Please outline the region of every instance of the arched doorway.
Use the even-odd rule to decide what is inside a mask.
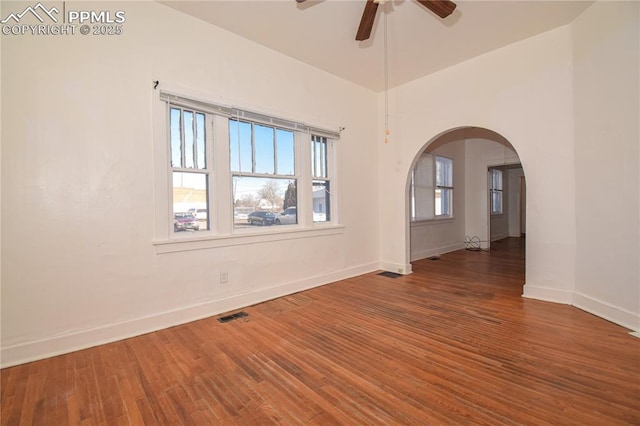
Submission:
[[[477,127],[464,127],[443,132],[430,140],[416,153],[407,178],[407,234],[409,238],[409,260],[413,262],[422,259],[435,257],[445,253],[465,248],[488,250],[492,243],[510,237],[523,237],[526,222],[525,183],[523,166],[513,145],[505,138],[494,131]]]

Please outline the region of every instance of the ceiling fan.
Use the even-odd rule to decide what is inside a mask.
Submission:
[[[388,0],[367,0],[356,36],[356,40],[359,41],[367,40],[370,36],[375,18],[377,10],[379,4],[383,4]],[[445,18],[451,14],[456,8],[456,4],[449,0],[416,0],[421,4],[433,12],[441,18]],[[299,3],[306,1],[307,0],[295,0]]]

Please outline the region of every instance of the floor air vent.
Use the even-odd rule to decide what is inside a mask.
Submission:
[[[228,315],[218,318],[218,322],[225,323],[239,318],[243,318],[248,316],[249,315],[245,312],[243,311]]]
[[[403,276],[400,274],[387,271],[385,271],[378,274],[378,275],[394,279]]]

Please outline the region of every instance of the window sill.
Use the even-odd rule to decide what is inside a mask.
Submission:
[[[423,219],[412,221],[411,224],[413,226],[427,226],[436,225],[453,222],[456,219],[453,217],[441,217],[439,218],[427,219]]]
[[[258,232],[224,235],[212,235],[189,238],[154,240],[153,244],[156,250],[156,254],[160,254],[196,250],[251,244],[306,238],[320,237],[324,236],[342,234],[345,228],[343,225],[323,225],[310,228],[302,228],[279,230],[274,231],[270,228],[268,232]]]

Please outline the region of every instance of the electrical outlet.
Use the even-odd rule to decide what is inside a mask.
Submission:
[[[228,282],[228,272],[220,272],[220,283],[222,283],[223,284]]]

